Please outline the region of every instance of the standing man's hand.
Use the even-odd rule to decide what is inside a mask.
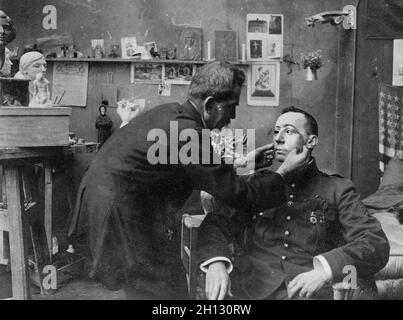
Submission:
[[[208,300],[223,300],[228,292],[228,296],[232,296],[231,289],[231,283],[229,275],[226,266],[224,262],[218,261],[220,262],[215,262],[210,264],[207,271],[206,276],[205,290],[206,296]]]
[[[299,169],[301,169],[307,165],[310,158],[310,154],[308,149],[304,144],[301,151],[298,151],[296,148],[289,152],[289,153],[282,164],[278,169],[276,172],[282,176],[284,177],[289,174]]]
[[[234,167],[237,168],[246,168],[253,171],[262,168],[269,167],[272,165],[274,158],[274,144],[270,144],[257,148],[250,152],[249,152],[245,158],[240,158],[235,160]]]

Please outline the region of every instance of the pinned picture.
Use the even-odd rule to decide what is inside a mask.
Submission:
[[[277,14],[247,14],[247,61],[259,61],[276,60],[280,59],[283,55],[284,31],[284,20],[283,15]]]
[[[281,58],[282,56],[282,46],[280,42],[281,41],[270,41],[269,39],[267,47],[267,57],[270,58]]]
[[[131,63],[131,83],[146,83],[157,84],[162,81],[163,65],[158,64],[146,63]]]
[[[171,96],[171,84],[165,81],[163,81],[163,82],[159,84],[158,89],[158,95],[161,96]]]
[[[270,16],[269,27],[269,34],[272,35],[282,35],[283,26],[282,19],[282,15],[272,15]]]
[[[250,58],[253,59],[259,59],[263,58],[263,40],[259,40],[253,39],[255,40],[250,40],[250,46],[249,44],[250,50]]]
[[[280,62],[263,62],[261,63],[253,63],[250,68],[249,74],[248,89],[248,105],[255,106],[279,106],[280,82]]]

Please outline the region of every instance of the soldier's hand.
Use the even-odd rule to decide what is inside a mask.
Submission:
[[[323,286],[327,283],[329,279],[325,272],[322,268],[318,268],[308,272],[300,274],[292,280],[289,284],[287,288],[288,292],[288,296],[291,300],[298,292],[301,298],[310,298],[318,291],[323,288]]]
[[[227,293],[232,297],[231,289],[231,285],[230,278],[226,266],[224,262],[219,261],[210,264],[207,271],[206,276],[206,283],[205,288],[206,296],[208,300],[224,300]]]
[[[300,151],[296,149],[291,150],[280,167],[278,169],[276,172],[280,174],[280,175],[284,177],[289,174],[293,172],[306,166],[309,160],[309,152],[308,148],[304,145],[303,145],[301,150]]]

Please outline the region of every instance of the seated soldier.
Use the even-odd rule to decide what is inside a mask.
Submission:
[[[224,299],[227,293],[236,299],[304,299],[308,298],[323,299],[334,299],[333,284],[347,279],[352,288],[357,283],[356,288],[366,288],[366,290],[356,290],[353,298],[370,299],[375,297],[376,289],[373,275],[386,265],[389,255],[389,243],[377,220],[369,215],[351,181],[336,175],[328,175],[318,170],[315,159],[310,155],[318,142],[318,126],[316,120],[308,113],[293,106],[284,110],[276,123],[274,131],[275,160],[281,163],[290,151],[295,149],[300,150],[304,145],[309,149],[310,159],[305,168],[286,177],[287,202],[280,206],[266,211],[251,219],[245,214],[245,220],[239,220],[240,215],[236,214],[237,222],[231,216],[231,209],[227,208],[216,200],[210,207],[215,209],[208,214],[200,227],[198,235],[197,262],[206,274],[205,291],[208,299]],[[237,256],[232,255],[227,244],[235,240],[234,232],[240,224],[246,229],[241,253]],[[262,176],[268,172],[254,173]]]

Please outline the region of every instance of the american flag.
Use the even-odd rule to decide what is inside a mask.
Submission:
[[[403,160],[403,87],[396,87],[385,84],[379,84],[379,91],[379,150],[381,158],[380,161],[380,168],[381,172],[384,172],[385,166],[391,158],[396,157]]]

